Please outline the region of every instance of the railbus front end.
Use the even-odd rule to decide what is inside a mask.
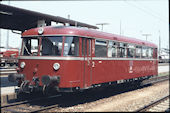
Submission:
[[[79,56],[79,37],[71,36],[40,36],[36,37],[23,37],[22,48],[21,54],[19,58],[19,65],[18,74],[13,74],[9,75],[9,81],[18,81],[18,84],[23,92],[31,92],[35,90],[46,90],[50,88],[54,88],[58,91],[70,91],[74,89],[79,89],[81,84],[80,83],[80,82],[82,71],[81,65],[83,65],[84,58]]]

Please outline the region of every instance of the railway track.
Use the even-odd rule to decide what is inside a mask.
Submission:
[[[53,98],[61,96],[62,95],[55,95],[53,96],[45,97],[41,97],[37,99],[33,99],[29,100],[21,101],[9,104],[2,106],[1,107],[1,108],[5,108],[18,105],[22,104],[31,103],[29,102],[39,101],[40,100]]]
[[[144,80],[141,84],[141,85],[154,84],[155,83],[162,82],[168,80],[169,80],[169,75],[165,75],[167,76],[159,76],[151,78],[152,79]]]
[[[49,99],[52,99],[60,97],[62,95],[52,95],[54,96],[42,97],[38,98],[29,100],[21,101],[13,103],[7,105],[1,106],[1,110],[5,112],[8,112],[6,111],[11,112],[36,112],[45,110],[53,108],[57,106],[57,105],[48,106],[37,109],[30,107],[28,107],[24,106],[24,107],[20,105],[27,105],[25,104],[32,103],[42,101],[44,102]]]
[[[82,97],[78,97],[81,95],[79,94],[75,94],[79,96],[76,96],[73,94],[70,95],[65,96],[61,95],[57,95],[46,97],[41,97],[37,99],[37,98],[29,100],[26,100],[18,102],[12,103],[7,105],[1,106],[1,110],[5,112],[32,112],[36,112],[43,111],[54,108],[58,109],[56,108],[61,104],[65,103],[64,107],[65,106],[69,105],[69,98],[72,98],[72,95],[74,99],[75,97],[77,102],[77,97],[80,98]],[[157,81],[155,82],[154,83],[154,84],[159,82],[164,81],[168,79],[168,77],[162,77],[162,78],[161,80],[159,76],[160,81],[159,81],[155,79],[153,79]],[[96,95],[96,94],[92,94],[95,92],[89,91],[88,93],[84,93],[84,95]],[[121,93],[124,93],[124,91],[121,91]],[[51,104],[46,104],[49,102]],[[35,104],[35,103],[39,103],[40,104]],[[118,94],[120,93],[118,90]],[[114,88],[109,88],[112,89]],[[108,91],[103,91],[106,92]],[[75,104],[74,101],[73,103]],[[98,94],[100,93],[96,93]],[[82,103],[81,101],[80,103]],[[91,92],[93,93],[90,93]],[[93,102],[93,99],[92,100]],[[34,106],[35,105],[37,106]]]
[[[156,101],[149,104],[135,111],[136,112],[169,112],[169,96],[170,95],[166,96],[158,100],[156,100]]]

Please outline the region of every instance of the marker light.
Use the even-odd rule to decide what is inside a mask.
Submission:
[[[58,70],[60,68],[60,64],[58,63],[54,63],[53,66],[54,70]]]
[[[38,29],[38,34],[41,34],[39,35],[43,34],[44,30],[42,27]]]
[[[21,62],[20,65],[21,68],[23,69],[25,66],[26,65],[25,62]]]

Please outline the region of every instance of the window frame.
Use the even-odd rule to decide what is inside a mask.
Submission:
[[[135,58],[143,58],[142,57],[142,46],[140,45],[136,45],[135,50]],[[140,51],[140,55],[137,57],[137,49],[141,50]]]
[[[127,58],[135,58],[136,56],[135,57],[136,50],[136,46],[137,45],[128,43],[127,46]],[[132,56],[128,56],[131,55],[131,52],[133,51],[133,55]]]
[[[95,57],[108,57],[108,40],[96,39],[95,40],[95,54],[94,52]],[[105,52],[107,53],[103,55],[105,56],[101,56],[101,54],[98,56],[96,56],[96,45],[100,45],[100,44],[96,44],[97,41],[105,42],[106,43],[102,45],[102,43],[101,46],[105,46],[106,48],[105,47],[106,51]]]
[[[81,39],[81,37],[75,36],[64,36],[63,45],[63,50],[62,55],[65,57],[77,57],[81,56],[82,54],[80,51],[80,49],[83,47],[79,47],[83,45],[80,43]],[[73,37],[70,47],[69,51],[68,51],[67,55],[64,54],[65,46],[65,42],[67,37]],[[78,45],[76,46],[75,44],[74,47],[75,45],[74,49],[77,47],[78,47],[77,52],[77,54],[69,55],[70,49],[73,49],[71,47],[75,38],[79,39],[78,40],[77,43],[78,41]],[[76,51],[75,49],[74,52]],[[81,53],[81,55],[79,54]]]
[[[52,56],[59,57],[63,55],[63,46],[64,36],[59,36],[55,35],[57,36],[41,36],[41,40],[40,45],[41,43],[40,48],[40,53],[39,51],[40,56]],[[51,37],[55,38],[60,37],[62,39],[61,44],[62,44],[61,47],[60,55],[55,54],[47,55],[42,55],[42,47],[43,49],[42,45],[43,47],[42,43],[43,39],[48,39],[50,37],[51,39]],[[54,48],[54,43],[52,46],[52,47],[54,50],[53,46]],[[49,40],[51,41],[50,38]],[[57,47],[58,47],[58,46],[57,45]],[[59,48],[58,49],[59,51]]]
[[[40,51],[41,37],[37,36],[35,37],[21,37],[22,39],[22,43],[20,55],[23,56],[39,56]],[[24,44],[24,40],[29,40],[30,39],[32,41],[31,39],[37,39],[38,40],[37,43],[38,43],[37,48],[37,55],[33,55],[34,51],[33,53],[31,52],[32,48],[31,46],[30,51],[31,54],[29,55],[24,55],[24,50],[25,50],[24,46],[27,46]],[[27,49],[28,49],[28,48],[27,47]],[[26,51],[27,51],[28,50],[26,50]]]
[[[128,43],[124,43],[124,42],[117,42],[117,58],[127,58],[127,45]],[[124,50],[124,52],[122,52],[122,50]],[[120,44],[122,44],[121,47]],[[120,49],[120,48],[122,48]],[[121,51],[120,51],[121,50]],[[123,53],[123,54],[122,54]]]

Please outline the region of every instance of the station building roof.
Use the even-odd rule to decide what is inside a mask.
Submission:
[[[71,27],[72,26],[78,26],[90,28],[94,29],[98,29],[98,27],[84,23],[68,19],[62,17],[56,16],[45,14],[38,12],[33,11],[24,9],[11,6],[2,4],[0,4],[0,28],[7,29],[22,31],[37,27],[37,24],[38,20],[45,20],[48,26],[49,25],[51,24],[51,20],[52,21],[59,23],[66,24],[64,23],[69,23]]]

